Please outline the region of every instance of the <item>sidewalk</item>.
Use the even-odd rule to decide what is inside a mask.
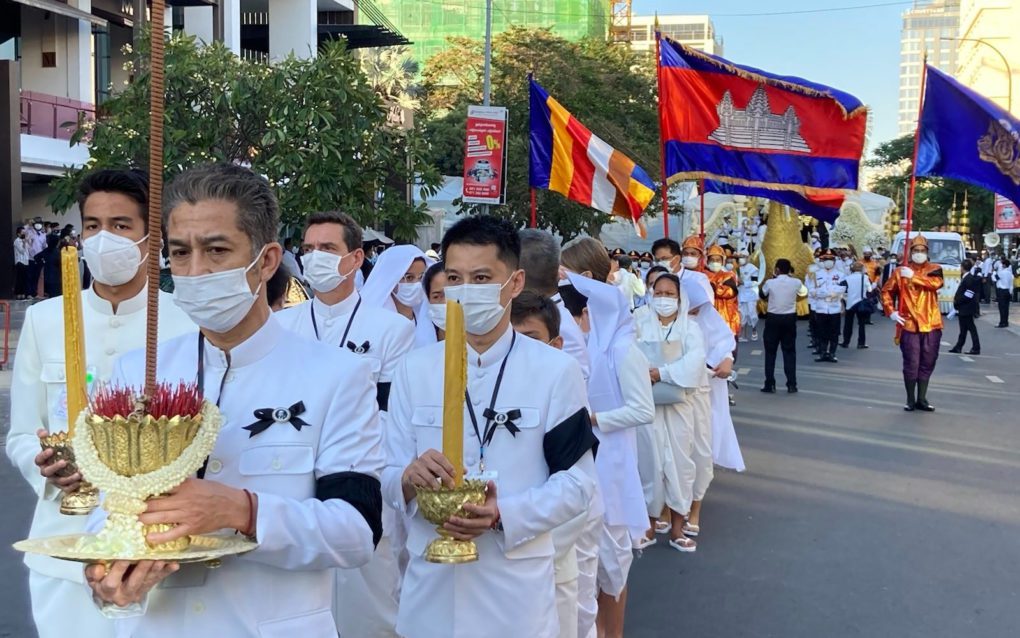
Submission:
[[[9,351],[7,363],[0,370],[0,447],[5,446],[6,436],[9,429],[10,405],[10,389],[12,378],[12,373],[15,351],[26,309],[31,305],[31,301],[16,301],[10,300],[11,320],[9,339]],[[0,334],[0,347],[2,347],[3,334]],[[4,320],[0,312],[0,322]],[[0,357],[2,357],[2,351],[0,351]]]

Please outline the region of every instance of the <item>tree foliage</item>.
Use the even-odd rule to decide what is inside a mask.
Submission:
[[[199,45],[193,37],[175,33],[166,43],[166,108],[164,120],[164,178],[168,180],[189,167],[210,162],[244,163],[269,180],[279,199],[284,222],[297,222],[313,211],[341,209],[365,224],[391,223],[400,239],[414,239],[415,224],[424,218],[424,211],[407,203],[406,183],[410,180],[431,195],[439,183],[438,173],[421,160],[427,148],[420,131],[386,126],[387,107],[363,71],[358,60],[346,51],[342,42],[327,43],[312,60],[290,57],[272,66],[240,59],[221,44]],[[89,141],[90,161],[84,169],[69,169],[55,182],[49,205],[59,212],[71,207],[77,186],[87,169],[110,167],[148,167],[149,99],[148,39],[141,41],[135,80],[104,104],[97,123],[83,123],[72,142]]]
[[[921,177],[916,182],[913,227],[918,230],[931,230],[948,223],[947,216],[951,210],[962,208],[965,192],[968,205],[971,235],[980,235],[992,229],[994,224],[993,214],[994,196],[990,191],[956,180],[939,178]],[[914,139],[912,134],[881,143],[874,151],[874,158],[867,161],[866,165],[883,173],[872,185],[872,191],[892,198],[904,212],[910,178]]]
[[[597,135],[642,166],[651,176],[659,175],[659,161],[654,60],[596,38],[571,43],[545,29],[526,29],[517,27],[494,37],[492,56],[491,103],[509,108],[507,186],[507,204],[492,210],[524,226],[530,216],[528,170],[529,93],[527,76],[530,71],[555,99]],[[451,37],[449,47],[429,60],[425,66],[423,108],[430,120],[425,127],[431,150],[428,160],[445,175],[462,175],[467,106],[482,103],[483,79],[483,53],[480,41]],[[582,232],[593,234],[611,217],[567,200],[557,193],[538,191],[539,225],[553,228],[568,238]],[[657,209],[657,199],[647,208],[646,215]]]

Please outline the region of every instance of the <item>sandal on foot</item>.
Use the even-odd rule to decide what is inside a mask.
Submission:
[[[697,547],[697,543],[693,540],[684,536],[679,538],[674,538],[669,541],[670,546],[678,551],[685,553],[692,553],[696,551]]]
[[[642,536],[636,540],[634,544],[636,550],[642,550],[656,544],[658,539],[654,538],[649,538],[646,536]]]
[[[670,523],[663,521],[657,521],[655,524],[655,534],[667,534],[671,531],[672,527]]]
[[[685,523],[682,529],[682,531],[686,536],[691,537],[697,537],[700,532],[700,527],[701,526],[689,523]]]

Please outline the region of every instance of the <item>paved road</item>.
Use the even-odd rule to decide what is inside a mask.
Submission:
[[[632,571],[627,635],[644,638],[687,636],[812,638],[827,637],[1017,637],[1020,614],[1017,573],[1020,561],[1020,407],[1015,389],[1020,385],[1020,337],[980,321],[983,356],[971,358],[942,354],[928,398],[938,409],[934,414],[903,412],[899,357],[888,321],[877,317],[869,335],[870,350],[841,350],[839,364],[813,363],[802,337],[798,342],[800,394],[761,395],[763,356],[751,352],[758,344],[744,344],[738,367],[752,368],[738,392],[734,418],[748,468],[746,474],[721,473],[708,492],[702,516],[702,535],[696,555],[682,555],[662,544],[648,549]],[[959,327],[952,320],[943,340],[954,341]]]
[[[843,350],[839,364],[814,364],[800,340],[800,395],[761,395],[761,342],[744,345],[737,368],[751,368],[742,383],[734,416],[749,470],[745,474],[720,473],[708,494],[702,521],[703,534],[697,554],[684,556],[663,545],[649,548],[633,570],[627,636],[641,638],[688,636],[812,638],[828,637],[1015,637],[1020,619],[1017,572],[1020,567],[1020,405],[1013,396],[1020,381],[1020,336],[980,323],[985,355],[970,360],[943,354],[929,398],[939,408],[935,414],[902,413],[898,351],[891,345],[891,330],[886,320],[876,319],[868,351]],[[7,577],[0,585],[0,636],[32,637],[23,568],[8,544],[25,535],[33,501],[19,476],[0,460],[3,515],[0,519],[0,566]],[[948,322],[949,338],[956,337],[957,324]],[[0,401],[6,391],[6,379],[0,375]]]

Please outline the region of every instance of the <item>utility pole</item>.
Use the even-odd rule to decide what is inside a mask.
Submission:
[[[491,90],[491,61],[492,39],[492,0],[486,0],[484,52],[483,87],[483,106],[490,106]],[[490,204],[483,204],[483,214],[490,214]],[[502,170],[506,170],[505,165]]]

